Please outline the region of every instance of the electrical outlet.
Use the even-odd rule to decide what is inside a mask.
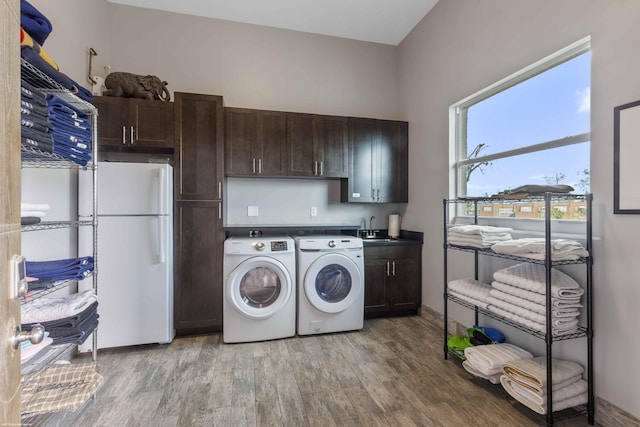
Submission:
[[[317,215],[317,207],[315,206],[311,206],[310,211],[310,216],[312,217],[316,217]]]
[[[247,213],[248,216],[251,217],[255,217],[259,216],[259,213],[258,206],[248,206]]]

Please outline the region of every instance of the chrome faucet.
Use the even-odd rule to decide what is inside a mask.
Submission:
[[[367,237],[375,237],[376,231],[374,230],[375,216],[371,216],[370,221],[370,226],[367,235]]]

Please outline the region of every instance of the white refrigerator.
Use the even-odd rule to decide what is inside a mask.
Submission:
[[[172,231],[173,192],[173,169],[168,164],[99,162],[97,174],[98,206],[97,282],[99,325],[97,336],[97,349],[155,343],[170,343],[175,335],[173,320],[173,239]],[[91,193],[85,187],[94,183],[89,174],[80,174],[80,218],[86,218],[92,210],[91,202],[82,195]]]

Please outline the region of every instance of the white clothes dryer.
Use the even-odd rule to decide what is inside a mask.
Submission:
[[[224,283],[223,302],[223,342],[228,343],[251,342],[291,337],[295,335],[296,307],[296,258],[294,241],[289,237],[231,237],[225,240],[223,270]]]
[[[295,236],[297,254],[298,276],[298,310],[297,331],[298,335],[306,335],[362,329],[364,320],[364,260],[362,239],[350,236],[323,236]]]

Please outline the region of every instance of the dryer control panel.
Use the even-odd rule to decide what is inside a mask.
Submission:
[[[281,251],[286,251],[288,250],[288,246],[286,241],[271,241],[271,250],[272,252]]]

